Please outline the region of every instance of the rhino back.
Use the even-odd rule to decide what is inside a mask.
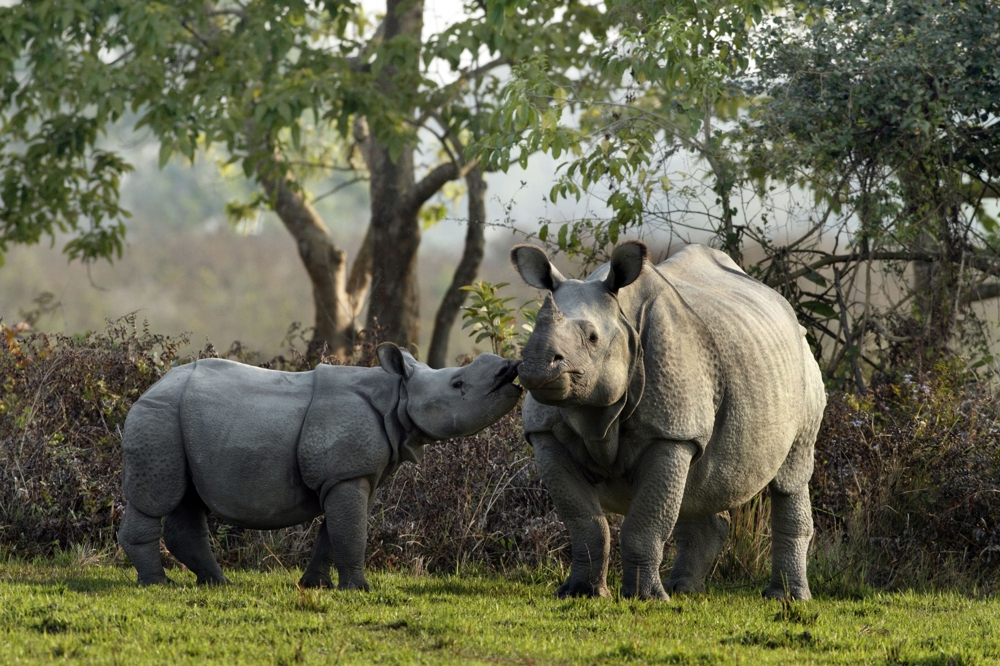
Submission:
[[[224,519],[242,526],[267,529],[298,524],[321,513],[318,499],[303,482],[297,466],[297,447],[300,432],[313,395],[314,372],[286,373],[258,368],[220,359],[203,359],[195,363],[181,401],[180,408],[184,447],[192,480],[201,498],[211,510]]]
[[[123,460],[122,485],[125,498],[144,514],[152,516],[162,516],[174,509],[180,502],[187,488],[187,471],[180,424],[180,400],[193,368],[187,364],[170,370],[133,404],[126,419],[122,442]]]

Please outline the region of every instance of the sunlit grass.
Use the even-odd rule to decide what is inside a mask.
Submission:
[[[555,600],[556,576],[543,573],[512,580],[483,576],[412,576],[388,573],[371,574],[372,594],[296,588],[297,572],[226,571],[233,584],[222,588],[196,587],[191,573],[171,572],[176,585],[138,588],[129,568],[8,563],[0,565],[0,635],[4,663],[48,663],[55,659],[91,664],[186,663],[585,663],[875,663],[979,664],[1000,662],[1000,602],[951,594],[874,594],[861,598],[819,598],[804,604],[785,604],[761,599],[755,589],[725,590],[658,603],[611,600]]]

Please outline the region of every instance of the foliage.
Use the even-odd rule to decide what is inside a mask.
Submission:
[[[1000,658],[995,637],[996,599],[978,599],[952,594],[874,594],[862,599],[822,598],[801,605],[762,600],[754,590],[714,591],[706,596],[679,596],[666,603],[554,598],[559,572],[526,570],[514,578],[470,575],[422,576],[394,573],[374,574],[372,593],[295,589],[296,572],[232,573],[233,585],[219,588],[196,587],[190,574],[181,575],[181,585],[143,588],[134,585],[122,569],[76,563],[58,566],[12,562],[0,563],[0,595],[4,600],[0,628],[7,664],[29,664],[63,660],[90,663],[364,663],[710,663],[714,664],[861,663],[990,664]]]
[[[786,296],[809,331],[810,341],[834,386],[855,385],[861,392],[873,368],[887,368],[889,345],[905,340],[911,344],[909,359],[927,360],[956,342],[979,358],[986,353],[986,330],[969,305],[999,295],[996,222],[989,212],[1000,168],[1000,76],[994,66],[1000,10],[995,2],[824,0],[778,5],[747,0],[738,2],[622,3],[609,12],[623,25],[617,36],[595,50],[587,68],[574,77],[552,74],[543,57],[518,66],[492,119],[494,130],[475,145],[486,163],[503,170],[539,149],[562,161],[549,198],[597,201],[606,209],[560,225],[550,223],[527,235],[590,266],[607,259],[607,249],[625,235],[652,235],[657,241],[708,242],[725,251],[751,274]],[[584,92],[577,88],[594,71],[618,83],[618,88]]]
[[[85,0],[69,3],[27,2],[0,8],[0,194],[0,254],[11,243],[33,243],[66,231],[70,256],[90,260],[120,255],[126,215],[118,199],[121,175],[131,168],[103,136],[110,128],[131,124],[157,141],[161,168],[176,154],[190,161],[217,147],[225,170],[237,165],[263,190],[228,208],[238,220],[265,206],[273,208],[295,239],[314,288],[317,344],[348,350],[362,303],[369,302],[369,327],[378,317],[396,341],[417,343],[418,305],[414,264],[420,237],[419,210],[429,222],[444,209],[429,201],[447,182],[461,178],[476,164],[463,157],[466,144],[483,130],[498,87],[497,71],[537,51],[557,69],[575,68],[605,31],[601,8],[571,0],[550,0],[511,12],[519,19],[500,25],[489,19],[486,5],[470,0],[445,30],[423,36],[423,4],[387,0],[381,20],[352,0],[269,2],[265,0],[153,3],[130,0]],[[383,252],[359,251],[356,271],[330,270],[332,256],[346,269],[346,259],[309,203],[362,180],[369,180],[376,205],[371,211],[371,242],[381,245]],[[343,172],[353,175],[314,199],[308,181]],[[423,136],[437,139],[423,164],[415,158]],[[382,287],[370,300],[365,292],[372,282]]]
[[[608,220],[586,218],[563,224],[556,230],[543,226],[536,237],[542,242],[593,263],[604,259],[606,247],[615,244],[622,235],[661,227],[673,232],[692,226],[710,231],[730,254],[739,257],[740,239],[730,198],[737,176],[728,137],[716,123],[733,119],[742,103],[741,91],[730,80],[744,72],[749,62],[747,47],[751,27],[771,5],[768,1],[754,0],[721,3],[693,0],[665,5],[647,2],[617,3],[613,15],[625,21],[615,39],[597,47],[587,66],[574,77],[554,75],[542,56],[514,69],[512,81],[505,87],[503,101],[493,115],[493,133],[476,144],[486,163],[505,171],[511,163],[525,164],[529,154],[540,149],[558,159],[566,155],[550,194],[551,201],[588,195],[602,199],[612,215]],[[702,221],[693,221],[672,202],[678,177],[672,157],[683,149],[707,165],[708,194],[716,203],[704,205]],[[588,89],[584,83],[595,74],[618,83],[615,89]],[[680,196],[693,201],[706,194],[697,185],[687,185]]]
[[[0,542],[15,553],[39,553],[72,543],[110,542],[122,508],[120,497],[120,430],[131,403],[177,361],[177,351],[185,339],[164,337],[136,327],[134,315],[114,323],[102,334],[71,336],[28,335],[0,324],[0,455],[3,481],[0,493]]]
[[[835,371],[838,357],[861,358],[863,350],[905,335],[914,343],[916,358],[929,349],[944,347],[957,334],[976,324],[968,305],[1000,293],[991,277],[998,267],[995,223],[986,206],[1000,177],[1000,72],[995,68],[1000,8],[994,1],[841,0],[806,2],[766,22],[756,48],[760,70],[746,88],[757,99],[744,129],[748,173],[762,192],[774,181],[810,188],[815,200],[805,233],[785,247],[757,234],[770,259],[756,273],[796,303],[813,305],[798,311],[832,356],[828,370]],[[880,290],[878,273],[901,279]],[[823,236],[833,241],[833,251],[816,247]],[[904,327],[893,332],[889,320],[895,316]],[[871,278],[871,262],[886,267]],[[834,274],[819,275],[820,267],[835,267]]]
[[[494,353],[507,358],[516,358],[533,330],[538,308],[530,308],[526,302],[514,311],[506,305],[515,297],[501,297],[497,292],[504,287],[509,286],[508,282],[493,283],[486,281],[479,281],[461,289],[470,292],[472,299],[463,309],[462,317],[465,321],[463,329],[471,327],[470,337],[475,336],[476,343],[489,338]],[[519,313],[524,320],[521,330],[517,331],[517,317]]]
[[[420,465],[404,466],[380,491],[369,534],[368,564],[372,567],[437,572],[455,571],[464,566],[481,567],[494,571],[513,571],[521,567],[566,566],[569,557],[568,536],[536,472],[534,458],[524,440],[519,408],[475,436],[428,445]]]
[[[962,571],[988,588],[994,584],[1000,567],[1000,411],[990,388],[978,383],[969,383],[956,362],[942,363],[924,374],[877,378],[867,395],[834,394],[830,398],[816,450],[816,470],[812,482],[812,493],[819,534],[820,553],[829,548],[853,576],[862,571],[866,583],[886,590],[922,585],[951,586]]]

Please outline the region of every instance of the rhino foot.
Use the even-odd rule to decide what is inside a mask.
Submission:
[[[342,581],[338,586],[338,590],[354,590],[367,592],[371,591],[371,587],[363,578],[360,582],[356,581]]]
[[[213,575],[204,575],[206,576],[199,575],[196,581],[197,585],[212,586],[219,586],[232,584],[225,576],[220,577]]]
[[[557,598],[589,597],[602,598],[608,598],[612,595],[605,584],[594,585],[588,581],[574,581],[568,578],[556,591]]]
[[[637,598],[641,600],[654,600],[669,601],[670,597],[664,589],[662,584],[654,586],[644,586],[638,589],[626,589],[624,586],[621,593],[623,598]]]
[[[691,578],[679,578],[677,579],[670,579],[664,583],[665,590],[670,593],[683,594],[697,594],[704,593],[706,590],[704,582]]]
[[[154,575],[145,577],[139,576],[138,581],[139,585],[143,586],[160,585],[171,585],[175,582],[164,574]]]
[[[811,593],[808,587],[798,586],[792,586],[786,587],[772,584],[763,590],[762,596],[767,599],[783,600],[788,598],[799,601],[803,601],[811,599]]]
[[[322,589],[331,589],[336,587],[329,575],[324,575],[310,574],[308,572],[302,576],[299,582],[299,586],[303,588]]]

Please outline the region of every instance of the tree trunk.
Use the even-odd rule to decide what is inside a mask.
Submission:
[[[468,227],[463,255],[455,271],[453,279],[443,298],[435,319],[434,329],[426,363],[434,369],[447,366],[447,352],[450,333],[459,311],[467,296],[467,292],[462,291],[461,287],[471,284],[475,278],[484,255],[486,214],[485,209],[486,183],[481,169],[477,166],[466,175],[468,193]]]
[[[417,251],[420,242],[419,205],[414,209],[407,204],[407,196],[414,187],[414,145],[404,146],[397,159],[393,161],[390,147],[372,135],[368,155],[370,176],[372,249],[370,303],[368,315],[368,328],[380,327],[381,336],[404,347],[415,345],[419,334],[419,294],[416,271]],[[419,41],[421,36],[423,3],[404,0],[388,0],[384,33],[386,41],[402,36]],[[386,97],[396,96],[399,83],[397,66],[389,65],[380,70],[379,84]],[[414,86],[418,73],[416,61],[405,65],[413,68]]]
[[[268,166],[263,166],[258,171],[261,184],[271,200],[274,211],[295,240],[299,254],[311,281],[315,311],[315,328],[309,351],[310,355],[321,353],[325,347],[328,353],[347,358],[351,356],[356,333],[355,325],[356,311],[354,303],[358,298],[353,298],[348,289],[347,258],[346,252],[336,246],[320,216],[304,198],[301,192],[290,188],[286,178],[277,178],[267,172]]]

